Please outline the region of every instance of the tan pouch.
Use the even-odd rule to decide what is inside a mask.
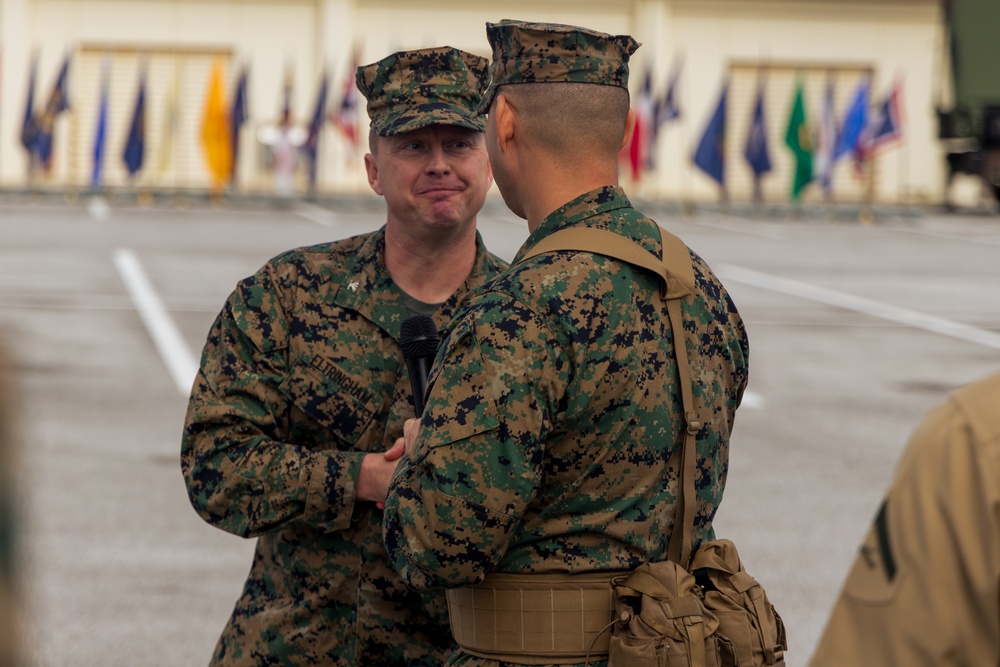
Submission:
[[[691,574],[673,562],[666,561],[655,563],[645,563],[628,575],[614,581],[616,621],[612,629],[609,652],[608,667],[662,667],[673,665],[716,667],[721,665],[715,633],[718,627],[718,619],[703,606],[698,585]]]
[[[787,642],[782,619],[768,599],[763,588],[744,568],[734,544],[730,540],[721,539],[703,543],[692,557],[690,568],[703,594],[703,605],[719,620],[718,634],[729,641],[737,658],[736,665],[782,665]]]

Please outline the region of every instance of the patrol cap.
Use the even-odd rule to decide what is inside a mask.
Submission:
[[[498,23],[486,23],[487,37],[493,51],[489,82],[483,93],[478,113],[483,114],[487,112],[500,85],[545,82],[570,82],[617,86],[628,89],[628,60],[641,44],[628,35],[613,35],[575,26],[546,23],[534,23],[505,19]]]
[[[367,109],[374,131],[381,136],[389,136],[436,124],[452,125],[484,132],[486,122],[476,114],[481,91],[485,83],[489,60],[448,46],[409,51],[399,51],[375,63],[357,68],[356,82],[360,92],[367,98]]]

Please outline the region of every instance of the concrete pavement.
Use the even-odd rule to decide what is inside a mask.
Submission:
[[[249,567],[253,544],[204,525],[187,503],[177,461],[186,396],[176,379],[197,358],[211,321],[236,281],[282,250],[366,231],[382,224],[381,207],[297,205],[283,210],[262,204],[248,209],[91,207],[84,199],[74,203],[0,203],[0,339],[12,362],[22,460],[23,588],[31,665],[205,665]],[[940,215],[930,211],[880,215],[870,224],[814,212],[807,216],[667,211],[656,218],[704,256],[725,281],[749,327],[753,401],[740,409],[733,439],[729,482],[716,524],[718,534],[736,540],[750,572],[763,582],[789,629],[789,667],[804,665],[906,439],[925,411],[952,389],[1000,366],[1000,218],[982,215]],[[528,231],[495,199],[481,218],[482,235],[497,253],[510,259]],[[137,266],[167,323],[150,324],[134,285]],[[174,353],[156,341],[156,326],[174,327]]]

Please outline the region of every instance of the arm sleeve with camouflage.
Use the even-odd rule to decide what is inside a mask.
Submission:
[[[500,562],[528,504],[533,500],[540,484],[544,447],[564,386],[559,369],[568,373],[569,361],[552,334],[539,323],[535,314],[516,301],[492,295],[479,303],[474,315],[461,318],[438,357],[420,431],[411,451],[396,470],[385,507],[384,534],[391,561],[409,585],[416,588],[453,587],[478,582]]]
[[[254,275],[241,283],[217,318],[209,334],[190,399],[182,442],[182,467],[191,504],[207,522],[227,531],[247,538],[290,523],[301,523],[326,531],[342,530],[349,525],[355,503],[355,483],[364,453],[305,447],[288,442],[290,402],[281,388],[287,372],[288,323],[279,288],[269,266]]]

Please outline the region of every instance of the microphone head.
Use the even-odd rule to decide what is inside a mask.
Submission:
[[[411,358],[434,357],[436,353],[440,340],[436,327],[432,318],[426,315],[414,315],[403,321],[401,325],[401,331],[400,344],[405,358]]]

